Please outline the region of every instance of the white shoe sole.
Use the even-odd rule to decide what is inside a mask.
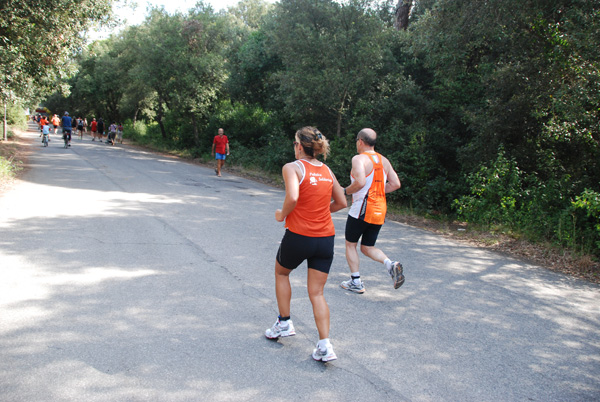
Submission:
[[[326,362],[330,361],[337,360],[337,356],[335,354],[331,355],[322,356],[318,355],[316,355],[317,350],[316,348],[313,352],[312,356],[315,361],[319,361]]]
[[[358,294],[362,294],[365,292],[365,288],[364,287],[361,289],[356,289],[344,286],[343,282],[340,286],[341,288]]]
[[[269,331],[268,329],[265,333],[265,337],[269,339],[277,339],[281,337],[287,337],[296,335],[295,329],[294,331],[293,329],[290,331],[283,331],[276,336],[271,336],[269,335]]]

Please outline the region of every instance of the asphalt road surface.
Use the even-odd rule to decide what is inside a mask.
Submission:
[[[234,176],[226,170],[220,179],[213,170],[128,147],[74,139],[71,149],[64,149],[58,136],[44,149],[33,132],[27,133],[36,138],[28,172],[20,183],[0,197],[0,401],[582,401],[600,400],[600,287],[505,256],[452,241],[419,229],[388,220],[380,233],[378,244],[391,258],[399,259],[405,267],[406,283],[396,291],[382,266],[361,256],[361,272],[367,291],[362,296],[341,289],[338,283],[348,278],[343,236],[346,211],[335,213],[336,254],[325,292],[331,311],[331,339],[339,360],[327,363],[315,362],[310,356],[318,337],[305,287],[306,265],[292,274],[292,317],[298,335],[277,341],[266,340],[264,332],[278,316],[274,288],[274,257],[285,228],[273,218],[285,195],[281,190]]]

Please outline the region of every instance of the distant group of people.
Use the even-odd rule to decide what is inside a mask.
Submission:
[[[333,260],[335,230],[331,214],[347,206],[346,196],[352,196],[352,202],[347,218],[345,232],[346,259],[351,273],[350,279],[339,284],[343,289],[360,294],[366,292],[359,273],[358,241],[362,241],[360,249],[363,254],[383,265],[391,278],[395,289],[403,285],[405,278],[401,264],[388,258],[383,251],[374,247],[387,212],[386,194],[400,188],[401,183],[389,160],[375,151],[377,132],[368,128],[361,130],[356,137],[357,155],[352,158],[351,184],[343,189],[328,166],[316,159],[321,154],[325,160],[329,152],[329,143],[323,134],[314,127],[304,127],[296,132],[293,144],[296,160],[285,165],[282,170],[285,187],[285,197],[282,208],[275,211],[275,220],[285,223],[286,230],[276,255],[275,270],[275,289],[279,315],[274,325],[264,333],[267,338],[274,339],[296,335],[291,316],[291,288],[289,275],[306,259],[308,267],[306,284],[313,311],[319,339],[312,355],[315,360],[325,362],[337,359],[329,338],[330,321],[329,308],[323,292]]]
[[[65,112],[64,116],[60,119],[55,113],[49,121],[45,115],[38,116],[33,120],[37,120],[38,125],[41,133],[40,136],[43,136],[42,143],[44,143],[51,140],[49,136],[51,128],[53,128],[53,133],[56,134],[58,127],[62,126],[63,130],[62,131],[66,146],[71,147],[71,135],[73,124],[74,119],[70,117],[68,112]]]
[[[105,123],[101,117],[97,121],[94,117],[90,126],[92,137],[92,141],[98,139],[101,143],[104,137],[105,137],[107,143],[113,145],[117,142],[122,143],[123,139],[123,127],[121,123],[113,123],[109,125],[107,131],[105,128]]]
[[[105,124],[102,118],[93,118],[89,125],[86,117],[71,117],[68,112],[64,112],[62,118],[55,113],[50,120],[44,115],[38,115],[33,117],[33,121],[37,121],[40,130],[43,134],[44,127],[49,126],[48,131],[53,127],[54,134],[57,134],[58,127],[62,127],[63,133],[63,137],[67,137],[69,146],[73,132],[77,133],[82,140],[83,134],[87,132],[88,127],[90,128],[92,140],[102,142],[104,138],[107,144],[113,145],[117,142],[122,144],[123,140],[123,124],[114,122],[108,126],[108,129],[105,128]]]

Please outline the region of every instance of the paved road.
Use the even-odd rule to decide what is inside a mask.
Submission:
[[[368,291],[362,296],[339,289],[339,283],[348,277],[341,235],[336,238],[336,256],[325,292],[331,308],[331,338],[339,359],[327,364],[313,361],[310,354],[318,337],[304,283],[305,267],[292,275],[292,314],[298,335],[274,343],[262,335],[277,317],[274,290],[274,257],[284,230],[273,218],[284,197],[283,191],[227,174],[218,179],[212,170],[119,145],[112,147],[85,139],[64,150],[57,137],[48,148],[38,148],[30,159],[31,169],[14,189],[0,197],[0,401],[264,401],[314,400],[333,401],[588,401],[600,399],[600,287],[494,253],[461,244],[393,221],[385,224],[378,243],[390,256],[398,256],[404,264],[408,282],[396,292],[380,266],[363,258],[361,272]],[[345,212],[338,212],[334,219],[338,234],[343,234]]]

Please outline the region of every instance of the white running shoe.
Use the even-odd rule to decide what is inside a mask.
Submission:
[[[351,280],[343,281],[340,285],[340,287],[347,290],[357,293],[361,294],[365,292],[365,290],[364,286],[362,282],[358,285],[354,283],[353,279],[349,279]]]
[[[287,326],[282,326],[282,324],[278,319],[274,325],[270,328],[265,331],[265,336],[270,339],[276,339],[282,337],[292,336],[296,334],[293,324],[292,320],[286,321]]]
[[[397,289],[403,285],[405,281],[405,277],[403,274],[403,269],[402,265],[398,262],[394,261],[391,266],[390,275],[394,281],[394,289]]]
[[[319,348],[318,343],[312,354],[313,359],[317,361],[321,361],[325,362],[334,360],[338,359],[335,353],[331,344],[332,343],[329,343],[324,351]]]

